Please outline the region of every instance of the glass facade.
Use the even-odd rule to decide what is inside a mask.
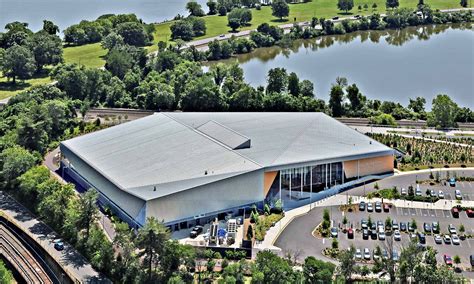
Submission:
[[[336,186],[344,183],[343,162],[337,162],[335,163],[324,164],[286,169],[279,171],[268,192],[265,201],[273,206],[279,200],[281,200],[285,209],[297,207],[309,202],[314,201],[323,196]]]

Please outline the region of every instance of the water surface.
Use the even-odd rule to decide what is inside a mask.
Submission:
[[[0,0],[0,32],[4,29],[5,24],[14,21],[28,22],[31,29],[35,31],[42,28],[42,21],[45,19],[52,20],[63,30],[69,26],[78,23],[82,20],[92,20],[103,14],[114,13],[134,13],[148,23],[156,22],[160,22],[171,19],[178,14],[187,15],[185,7],[188,0]],[[207,12],[206,0],[196,0],[202,5],[204,10]]]
[[[426,98],[428,107],[430,108],[432,99],[436,94],[443,93],[449,94],[459,105],[474,108],[474,32],[471,24],[462,25],[444,25],[413,27],[401,30],[357,32],[340,36],[328,36],[315,39],[297,41],[289,50],[276,47],[258,49],[254,52],[242,55],[229,61],[237,60],[244,70],[245,79],[254,86],[265,85],[267,70],[277,67],[284,67],[289,72],[296,72],[301,79],[309,79],[315,84],[316,97],[328,100],[329,89],[338,75],[348,78],[349,83],[356,83],[364,94],[370,99],[391,100],[407,105],[410,98],[421,96]]]

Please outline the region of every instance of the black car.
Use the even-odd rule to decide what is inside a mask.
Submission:
[[[418,232],[418,237],[420,245],[421,244],[425,244],[426,242],[426,238],[424,234],[420,232],[419,234]]]
[[[190,234],[190,238],[196,238],[201,232],[202,234],[203,228],[202,226],[196,226],[191,230]]]
[[[54,243],[54,248],[59,251],[62,251],[64,249],[64,245],[63,242],[59,241],[58,241]]]
[[[474,266],[474,254],[472,255],[470,255],[470,262],[471,266]]]
[[[425,222],[424,225],[424,231],[430,233],[431,233],[431,226],[430,224]]]
[[[364,241],[365,239],[366,241],[369,237],[369,231],[366,229],[364,229],[362,233]]]
[[[365,211],[366,205],[364,201],[361,201],[359,204],[359,211]]]
[[[371,230],[371,238],[372,240],[376,240],[377,238],[377,232],[374,228],[374,230]]]
[[[400,231],[407,231],[407,224],[404,222],[400,222]]]

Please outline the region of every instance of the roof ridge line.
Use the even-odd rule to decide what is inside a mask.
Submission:
[[[162,112],[161,113],[167,117],[188,128],[198,134],[217,144],[231,152],[236,154],[249,161],[262,168],[264,167],[264,166],[244,155],[234,150],[228,146],[214,138],[194,128],[189,125],[182,122]],[[201,126],[204,125],[203,123]]]
[[[197,130],[200,126],[201,127],[210,122],[213,122],[222,127],[234,133],[235,134],[247,139],[251,140],[251,138],[244,135],[231,128],[220,123],[212,119],[207,122],[203,124],[196,128]]]

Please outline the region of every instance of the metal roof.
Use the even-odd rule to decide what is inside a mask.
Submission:
[[[339,158],[345,159],[362,155],[391,154],[392,150],[322,113],[189,113],[176,112],[172,113],[159,113],[140,119],[62,142],[62,146],[67,148],[112,182],[119,188],[144,200],[152,199],[241,174],[263,168],[288,167],[303,163],[320,161]],[[239,147],[248,142],[250,147]]]

